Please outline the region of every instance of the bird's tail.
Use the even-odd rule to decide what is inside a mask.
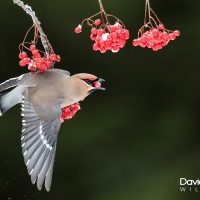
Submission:
[[[18,77],[5,81],[4,83],[0,84],[0,92],[2,92],[2,91],[5,93],[0,93],[0,116],[12,107],[17,104],[21,102],[22,98],[22,87],[18,85],[19,78]],[[13,87],[15,87],[14,89],[9,92],[6,93],[6,92],[3,91]]]
[[[22,99],[23,95],[22,97],[23,88],[21,86],[17,86],[17,87],[10,91],[10,92],[2,94],[0,97],[0,115],[1,115],[17,104],[20,103],[21,103]]]
[[[4,94],[0,94],[0,117],[1,117],[3,113],[1,112],[3,112],[1,106],[1,98],[3,95]]]

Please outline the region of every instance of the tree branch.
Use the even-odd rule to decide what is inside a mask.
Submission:
[[[38,30],[39,31],[42,44],[45,50],[46,55],[48,56],[52,54],[54,52],[52,46],[49,41],[46,35],[45,35],[41,26],[41,23],[36,16],[35,13],[29,5],[25,5],[23,1],[19,0],[13,0],[14,4],[16,4],[22,8],[27,14],[31,16],[33,23]]]

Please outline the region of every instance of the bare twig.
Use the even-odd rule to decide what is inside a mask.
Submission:
[[[40,34],[41,41],[43,46],[45,50],[46,55],[48,56],[54,52],[52,47],[46,35],[45,35],[41,26],[41,23],[36,16],[35,13],[29,5],[25,5],[23,1],[19,0],[13,0],[14,4],[16,4],[22,8],[28,15],[30,15],[33,21],[34,26],[37,28]]]

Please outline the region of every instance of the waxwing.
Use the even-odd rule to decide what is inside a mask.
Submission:
[[[50,191],[51,184],[52,180],[53,168],[55,156],[57,140],[57,136],[61,125],[61,110],[63,107],[71,105],[77,102],[82,101],[95,90],[105,90],[99,83],[97,87],[92,86],[94,82],[103,82],[104,80],[90,74],[82,73],[71,76],[68,71],[57,69],[51,69],[43,73],[39,73],[34,75],[30,73],[24,74],[16,78],[10,79],[1,84],[0,85],[0,115],[4,114],[10,108],[17,104],[21,104],[22,114],[22,123],[23,125],[21,139],[21,143],[24,160],[33,184],[37,183],[38,190],[41,190],[44,182],[47,191]],[[2,94],[1,92],[11,88],[11,91]]]

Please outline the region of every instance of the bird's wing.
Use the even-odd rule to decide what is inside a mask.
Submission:
[[[22,106],[23,126],[21,140],[23,154],[24,158],[28,171],[31,176],[31,180],[33,184],[37,181],[37,186],[40,191],[44,182],[45,182],[45,187],[48,192],[51,186],[53,170],[54,161],[56,149],[57,138],[57,134],[60,128],[61,123],[60,120],[61,112],[60,105],[57,105],[51,118],[48,118],[48,120],[42,120],[35,111],[35,107],[27,100],[23,96]]]

